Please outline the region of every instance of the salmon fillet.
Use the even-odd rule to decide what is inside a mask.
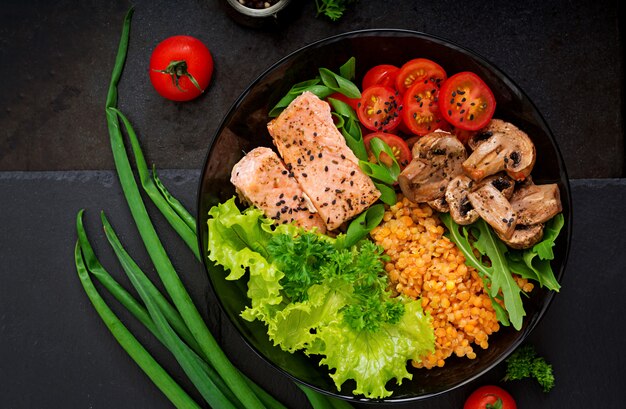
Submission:
[[[265,215],[279,223],[286,223],[293,222],[299,226],[309,230],[316,227],[318,232],[325,233],[326,227],[321,218],[314,208],[298,183],[273,150],[263,147],[259,147],[252,150],[235,165],[231,172],[231,180],[237,191],[244,199],[263,211]]]
[[[306,92],[299,96],[276,118],[268,124],[268,129],[273,141],[286,165],[310,199],[320,215],[328,230],[333,230],[360,213],[376,201],[381,196],[372,181],[360,168],[358,159],[347,145],[343,136],[333,123],[329,105],[310,92]]]

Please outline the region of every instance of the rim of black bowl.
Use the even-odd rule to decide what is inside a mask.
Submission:
[[[323,44],[347,38],[380,34],[403,34],[422,38],[434,41],[468,55],[493,71],[506,83],[509,88],[519,91],[523,98],[529,102],[538,118],[546,128],[548,137],[555,150],[559,164],[559,172],[565,187],[569,208],[566,222],[567,226],[563,258],[556,277],[561,284],[569,256],[573,223],[573,211],[570,184],[562,154],[550,127],[541,113],[523,89],[516,84],[509,76],[481,55],[470,49],[460,45],[455,42],[439,36],[412,30],[388,28],[378,28],[351,31],[324,38],[306,45],[288,54],[269,66],[248,85],[231,106],[213,136],[206,154],[202,171],[197,190],[197,220],[200,222],[206,215],[201,214],[203,209],[201,205],[203,183],[208,165],[208,161],[218,136],[252,88],[256,85],[267,75],[284,63],[305,51]],[[352,395],[344,395],[339,391],[333,393],[299,379],[268,359],[249,342],[236,325],[232,324],[246,344],[258,357],[289,378],[314,390],[323,394],[351,401],[362,403],[404,403],[427,399],[442,395],[468,384],[484,375],[506,359],[510,354],[522,344],[541,320],[551,304],[555,295],[555,291],[548,291],[542,307],[532,321],[523,330],[523,334],[504,351],[499,358],[472,376],[442,391],[417,395],[410,397],[370,399]],[[202,222],[197,223],[197,232],[198,244],[206,274],[208,273],[207,259],[201,228]],[[211,276],[207,274],[212,291],[218,299]],[[218,303],[223,313],[229,315],[220,301]]]

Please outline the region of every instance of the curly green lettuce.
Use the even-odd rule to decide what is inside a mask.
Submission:
[[[240,314],[247,320],[259,320],[267,326],[268,336],[276,345],[289,352],[301,351],[322,356],[320,365],[326,365],[338,391],[349,378],[357,383],[353,393],[370,398],[390,397],[391,392],[385,388],[388,381],[395,379],[397,384],[412,377],[407,368],[407,362],[434,351],[434,336],[429,317],[423,311],[419,301],[403,297],[394,298],[388,290],[388,279],[383,269],[385,257],[381,248],[367,240],[362,240],[349,247],[345,247],[345,237],[334,239],[324,235],[308,232],[291,225],[273,226],[260,210],[251,208],[241,213],[232,199],[211,209],[209,213],[209,259],[230,271],[226,279],[242,279],[248,271],[248,295],[251,304]]]

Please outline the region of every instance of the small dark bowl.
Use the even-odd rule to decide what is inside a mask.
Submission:
[[[479,75],[492,89],[497,99],[496,117],[509,121],[528,133],[536,145],[538,156],[533,173],[534,180],[540,183],[559,183],[565,223],[554,250],[556,257],[552,264],[558,280],[562,279],[568,254],[572,225],[570,189],[563,160],[551,131],[539,112],[523,91],[505,74],[481,57],[466,49],[443,39],[417,32],[385,29],[351,32],[313,43],[287,56],[268,69],[244,91],[226,116],[209,148],[199,189],[198,204],[199,244],[204,251],[206,269],[216,295],[224,310],[248,345],[262,357],[291,378],[316,390],[342,399],[364,401],[363,397],[351,395],[354,385],[347,381],[338,392],[328,374],[328,367],[318,366],[318,361],[301,353],[290,354],[271,344],[263,324],[246,322],[239,315],[248,302],[246,280],[226,281],[224,271],[206,259],[207,239],[207,213],[210,207],[234,196],[234,189],[229,180],[231,169],[244,153],[258,146],[272,146],[266,127],[268,120],[267,113],[294,83],[315,77],[318,67],[326,67],[335,70],[351,56],[356,56],[358,84],[367,69],[378,64],[392,64],[398,66],[413,58],[422,57],[432,59],[444,67],[449,75],[462,71],[471,71]],[[473,359],[450,357],[443,368],[412,370],[413,381],[405,380],[401,386],[390,385],[394,394],[383,402],[403,402],[427,398],[444,393],[467,383],[488,371],[506,358],[529,334],[545,313],[555,294],[536,287],[524,302],[526,314],[523,327],[519,332],[506,326],[490,337],[487,351],[476,346],[477,357]]]

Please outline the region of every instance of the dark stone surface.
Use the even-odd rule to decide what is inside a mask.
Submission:
[[[14,409],[39,408],[168,408],[172,406],[121,349],[95,313],[80,285],[73,263],[75,212],[85,207],[85,222],[89,236],[103,265],[125,285],[129,287],[102,233],[98,212],[104,209],[126,248],[152,278],[155,274],[135,229],[114,173],[110,171],[84,171],[80,172],[0,172],[0,225],[3,231],[0,244],[0,407]],[[560,292],[542,321],[530,337],[530,342],[554,365],[556,388],[547,395],[533,381],[519,381],[503,384],[516,398],[519,408],[622,408],[626,393],[622,385],[626,375],[626,355],[622,346],[626,331],[626,304],[623,300],[623,289],[626,285],[626,239],[624,235],[626,180],[580,180],[572,182],[574,221],[571,254]],[[291,408],[306,408],[305,400],[293,383],[261,360],[245,346],[216,303],[201,265],[150,204],[149,211],[178,271],[209,326],[235,364]],[[400,408],[460,408],[466,396],[479,385],[499,382],[506,368],[500,365],[473,383],[443,396],[419,403],[394,406]],[[154,355],[188,390],[193,390],[169,354],[112,300],[106,297],[113,309]],[[192,170],[161,171],[163,182],[188,208],[194,209],[199,172]]]
[[[208,143],[227,110],[249,82],[282,56],[314,41],[335,34],[363,28],[406,28],[441,36],[478,52],[504,71],[526,91],[544,115],[562,149],[571,178],[624,176],[623,87],[622,43],[617,1],[530,0],[523,2],[395,1],[391,4],[362,0],[337,23],[316,16],[313,0],[295,3],[294,17],[279,31],[261,31],[239,26],[225,15],[217,0],[137,1],[128,58],[120,86],[120,106],[137,128],[148,156],[162,167],[201,169]],[[0,10],[0,103],[0,170],[113,169],[102,109],[124,14],[130,5],[129,1],[7,1]],[[164,100],[153,91],[147,75],[149,54],[159,41],[174,34],[189,34],[199,37],[212,50],[216,63],[215,79],[206,94],[196,101],[180,104]]]

